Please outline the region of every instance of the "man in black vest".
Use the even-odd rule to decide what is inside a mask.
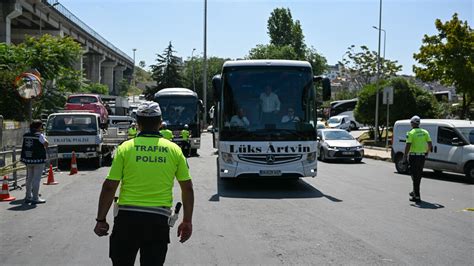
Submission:
[[[43,125],[41,120],[34,120],[30,125],[30,132],[24,134],[21,156],[21,161],[26,164],[27,170],[25,203],[33,203],[31,204],[45,203],[46,200],[39,198],[39,189],[43,170],[45,166],[46,156],[46,150],[48,147],[48,143],[45,137],[42,133]]]

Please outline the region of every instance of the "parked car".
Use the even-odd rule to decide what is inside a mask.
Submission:
[[[342,129],[349,131],[351,130],[351,120],[349,116],[345,115],[338,115],[340,116],[335,116],[331,117],[327,120],[327,124],[329,128]]]
[[[329,159],[354,159],[355,162],[361,162],[364,155],[364,151],[363,147],[351,134],[344,130],[340,129],[322,129],[317,132],[319,158],[321,161],[325,161]]]
[[[422,119],[420,127],[428,131],[431,137],[433,146],[433,151],[427,155],[424,168],[431,169],[438,173],[445,171],[457,173],[464,173],[470,180],[474,179],[474,122],[465,120]],[[411,130],[410,120],[398,120],[394,125],[392,141],[392,147],[391,156],[396,168],[397,172],[402,173],[408,173],[407,165],[403,162],[403,158],[406,142],[406,133]]]
[[[107,110],[102,101],[99,95],[95,94],[73,94],[68,97],[65,106],[65,110],[88,110],[93,112],[99,114],[100,118],[100,124],[107,125],[108,118],[108,114]]]

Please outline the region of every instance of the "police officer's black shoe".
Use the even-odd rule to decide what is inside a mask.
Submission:
[[[420,203],[421,202],[421,198],[416,196],[411,196],[413,197],[410,197],[409,201],[411,201],[416,203]]]

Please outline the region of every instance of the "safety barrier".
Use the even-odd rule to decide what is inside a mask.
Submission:
[[[11,182],[11,188],[15,189],[20,188],[21,190],[21,185],[19,185],[19,181],[25,180],[26,176],[25,169],[26,171],[26,166],[20,160],[21,152],[21,148],[13,146],[4,147],[4,151],[0,151],[0,176],[8,176],[8,181]],[[56,171],[58,164],[58,145],[50,145],[47,150],[47,160],[45,164],[45,170],[44,172],[46,175],[50,165],[51,164]]]

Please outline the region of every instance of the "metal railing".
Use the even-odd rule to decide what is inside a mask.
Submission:
[[[26,179],[26,173],[23,172],[26,170],[26,165],[20,162],[21,148],[13,146],[6,146],[4,151],[0,151],[0,176],[9,176],[8,181],[12,183],[11,187],[14,189],[20,188],[21,190],[21,185],[19,185],[19,181]],[[58,168],[58,145],[50,145],[47,150],[47,160],[45,164],[45,173],[49,169],[50,163],[53,167],[54,170]]]
[[[78,26],[95,38],[104,45],[113,50],[131,62],[133,62],[133,59],[125,53],[108,41],[76,16],[60,3],[56,0],[42,0],[43,3],[49,5],[50,7],[55,9],[65,17]]]

